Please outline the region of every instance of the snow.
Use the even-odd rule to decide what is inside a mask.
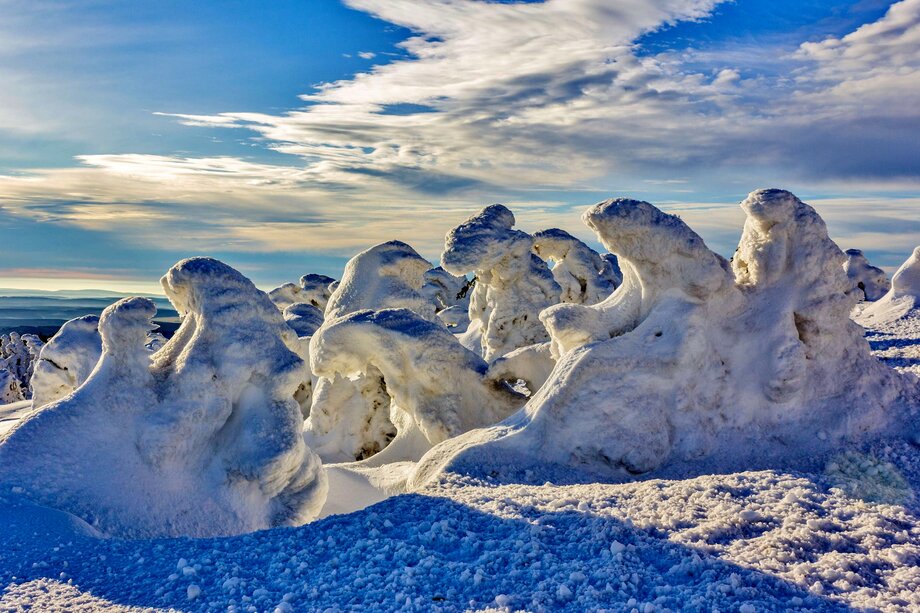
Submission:
[[[463,347],[443,325],[429,321],[407,309],[385,309],[378,311],[359,311],[332,321],[323,326],[311,340],[310,356],[311,368],[318,375],[332,380],[337,374],[344,377],[358,375],[370,379],[376,376],[381,384],[381,395],[390,397],[392,402],[379,404],[375,410],[385,412],[396,428],[395,440],[384,451],[390,459],[397,453],[399,459],[417,459],[431,446],[471,429],[492,424],[509,415],[523,404],[523,396],[487,378],[488,365],[477,355]],[[361,429],[367,420],[351,420],[343,426]],[[360,439],[360,430],[350,436],[359,440],[354,445],[364,446],[368,441]]]
[[[891,323],[903,318],[910,317],[916,309],[920,308],[920,247],[917,247],[910,256],[893,275],[890,290],[876,302],[870,304],[862,305],[855,310],[855,320],[865,327],[876,327]]]
[[[848,316],[859,296],[842,269],[843,254],[828,237],[824,223],[811,207],[782,190],[758,190],[740,204],[748,217],[731,266],[679,219],[644,203],[626,199],[604,201],[583,216],[607,248],[618,255],[625,281],[606,301],[593,306],[564,304],[551,307],[541,315],[551,332],[558,363],[547,381],[522,410],[501,423],[445,441],[426,454],[410,482],[415,488],[448,473],[496,476],[531,483],[579,473],[610,481],[634,480],[637,475],[691,475],[706,471],[760,468],[806,468],[843,444],[893,433],[915,431],[920,388],[916,379],[898,374],[874,359],[860,329]]]
[[[470,326],[461,338],[464,346],[482,355],[485,360],[490,362],[515,349],[548,340],[548,336],[538,317],[540,311],[560,300],[561,289],[544,262],[531,252],[535,243],[529,234],[513,228],[515,221],[513,213],[504,205],[496,204],[486,208],[448,232],[441,258],[442,268],[455,275],[475,274],[476,281],[470,299],[469,312]]]
[[[146,298],[126,298],[105,309],[98,323],[103,345],[100,362],[85,383],[70,395],[31,413],[0,442],[0,489],[21,489],[30,500],[78,515],[105,534],[134,537],[233,534],[272,526],[304,523],[318,514],[326,495],[326,480],[318,458],[306,447],[301,434],[302,416],[293,392],[307,374],[304,362],[291,350],[297,339],[266,294],[233,269],[211,258],[193,258],[178,263],[162,278],[163,289],[182,317],[182,325],[170,341],[152,357],[145,345],[156,307]]]
[[[44,406],[68,395],[84,383],[97,364],[102,352],[102,341],[98,330],[99,318],[93,314],[73,319],[63,324],[56,334],[41,348],[31,381],[33,404],[36,408]]]
[[[297,302],[289,305],[283,309],[283,316],[285,321],[294,331],[300,337],[307,337],[312,336],[319,327],[323,324],[324,318],[323,312],[316,306],[308,302]]]
[[[682,221],[643,202],[616,198],[593,206],[583,218],[611,253],[600,256],[561,230],[527,235],[504,206],[490,206],[448,234],[441,271],[403,242],[383,243],[352,258],[339,284],[325,277],[266,296],[235,270],[211,258],[184,259],[167,273],[162,284],[183,322],[171,341],[151,334],[154,304],[143,298],[126,298],[105,309],[100,321],[75,320],[46,346],[35,368],[36,400],[0,405],[0,610],[364,611],[414,610],[655,611],[919,610],[920,606],[920,378],[920,249],[895,275],[890,292],[877,303],[854,306],[864,296],[844,267],[845,258],[815,211],[786,191],[758,190],[741,203],[748,219],[731,263],[716,254]],[[468,297],[473,323],[464,335],[454,316]],[[617,265],[623,280],[607,297],[598,289]],[[60,394],[39,407],[41,389]],[[476,274],[474,290],[457,274]],[[552,272],[532,251],[553,262]]]
[[[31,506],[15,497],[0,501],[5,546],[0,552],[0,578],[7,587],[0,599],[2,608],[75,605],[188,610],[273,610],[285,603],[293,610],[481,610],[505,607],[535,611],[754,610],[758,611],[879,609],[914,610],[920,606],[920,538],[915,507],[865,502],[831,486],[823,475],[763,471],[671,481],[655,480],[619,485],[499,485],[490,481],[447,481],[418,493],[393,497],[351,515],[333,516],[298,528],[264,531],[226,539],[99,540],[84,524],[68,524],[62,513]],[[888,452],[903,473],[917,477],[918,451],[914,447],[891,447]],[[201,590],[194,602],[187,599],[192,584]]]
[[[541,259],[553,262],[552,276],[562,289],[561,302],[593,305],[609,296],[621,280],[617,273],[615,255],[612,262],[605,259],[583,242],[561,229],[554,228],[537,232],[533,236],[533,250]]]
[[[435,320],[435,305],[422,292],[426,273],[431,267],[430,263],[421,256],[408,244],[398,241],[390,241],[375,246],[355,256],[346,264],[342,279],[330,298],[325,311],[325,318],[331,319],[364,309],[405,308],[412,310],[428,320]]]
[[[279,309],[283,310],[292,304],[304,302],[324,311],[332,291],[331,287],[337,280],[325,275],[311,273],[301,277],[299,284],[291,283],[286,283],[270,291],[269,296]]]
[[[15,332],[0,336],[0,402],[8,403],[31,398],[31,390],[29,384],[33,371],[35,362],[42,347],[42,341],[34,334],[20,334]]]
[[[891,287],[891,283],[882,269],[871,265],[860,249],[849,249],[845,252],[848,260],[844,263],[844,269],[848,277],[863,293],[865,301],[875,301],[885,295]]]

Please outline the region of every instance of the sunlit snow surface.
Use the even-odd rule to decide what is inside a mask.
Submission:
[[[93,529],[68,514],[27,505],[12,491],[0,496],[0,609],[71,610],[248,610],[252,611],[481,610],[747,611],[788,610],[920,610],[920,528],[916,492],[920,490],[920,447],[906,442],[882,443],[833,458],[824,474],[810,475],[764,471],[619,485],[519,486],[469,480],[440,483],[419,493],[393,497],[350,515],[335,515],[299,528],[284,528],[224,539],[125,540],[96,538]],[[910,317],[867,334],[875,354],[895,367],[920,372],[920,317]],[[14,418],[19,406],[0,412]]]

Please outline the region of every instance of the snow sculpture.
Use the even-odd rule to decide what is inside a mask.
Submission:
[[[129,537],[232,534],[275,526],[300,524],[317,515],[326,497],[326,477],[317,457],[306,446],[301,435],[302,417],[292,393],[307,374],[304,363],[291,349],[296,338],[266,294],[235,270],[211,258],[193,258],[177,263],[161,280],[166,294],[182,317],[180,329],[153,357],[145,347],[156,307],[146,298],[126,298],[105,309],[98,324],[102,339],[102,359],[84,384],[70,395],[31,414],[0,442],[0,484],[20,488],[37,503],[75,513],[107,534]]]
[[[881,326],[898,320],[915,313],[920,306],[920,247],[916,247],[910,256],[893,275],[889,291],[881,298],[875,302],[864,306],[855,312],[855,320],[865,327]]]
[[[24,400],[24,396],[23,391],[18,380],[11,371],[5,368],[0,368],[0,404],[8,404],[18,402]]]
[[[605,246],[618,255],[625,281],[609,298],[597,306],[559,305],[548,310],[555,343],[568,346],[547,382],[519,412],[492,428],[472,431],[434,447],[422,460],[410,483],[420,486],[445,470],[535,481],[591,473],[616,482],[644,475],[669,476],[691,472],[810,464],[843,442],[901,432],[913,422],[905,416],[920,403],[920,390],[914,380],[896,373],[873,358],[860,328],[847,317],[859,293],[843,272],[843,254],[828,237],[825,225],[814,209],[782,190],[759,190],[741,203],[747,217],[741,241],[731,265],[706,247],[702,239],[679,219],[643,202],[621,199],[599,203],[583,216]]]
[[[287,306],[283,311],[283,316],[286,323],[296,332],[299,337],[305,337],[312,336],[315,331],[323,324],[324,319],[322,311],[311,303],[307,302],[299,302]]]
[[[875,301],[882,297],[891,288],[891,283],[882,269],[871,265],[860,249],[847,249],[846,253],[847,259],[844,265],[844,270],[853,283],[863,291],[865,300],[870,301]]]
[[[470,299],[469,316],[471,323],[461,340],[466,347],[481,354],[487,361],[491,361],[517,348],[548,340],[547,332],[537,317],[541,310],[559,301],[561,290],[544,262],[532,253],[533,239],[524,232],[513,229],[515,218],[511,211],[503,205],[495,203],[451,230],[447,235],[441,260],[443,268],[452,274],[461,275],[475,272],[476,282]]]
[[[562,289],[561,298],[562,303],[594,304],[608,297],[618,284],[618,278],[610,263],[582,241],[561,229],[553,228],[533,234],[533,250],[541,259],[553,261],[552,276]]]
[[[432,266],[410,246],[400,241],[389,241],[375,246],[358,254],[347,263],[341,280],[329,300],[324,314],[327,319],[339,317],[362,309],[409,308],[430,321],[435,319],[435,306],[420,292],[426,280],[424,275]]]
[[[442,325],[427,320],[407,309],[387,309],[379,311],[359,311],[332,321],[320,329],[311,342],[311,368],[322,377],[363,375],[365,381],[379,381],[377,414],[382,412],[396,428],[395,439],[375,462],[417,459],[433,445],[471,429],[495,423],[506,417],[523,404],[524,398],[508,387],[487,379],[488,365],[474,353],[466,349]],[[373,437],[363,438],[374,431],[360,430],[368,420],[355,420],[345,426],[353,429],[348,446],[362,448],[374,443]]]
[[[102,340],[98,330],[99,316],[88,315],[67,321],[41,350],[31,381],[34,408],[41,407],[66,396],[82,385],[98,363],[102,350]]]

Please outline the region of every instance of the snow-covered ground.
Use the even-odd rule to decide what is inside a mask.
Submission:
[[[92,527],[68,514],[35,506],[9,492],[0,497],[0,610],[237,610],[241,611],[466,610],[758,611],[871,609],[920,611],[920,446],[901,440],[841,454],[820,475],[765,471],[703,476],[678,481],[654,480],[618,485],[596,484],[523,486],[454,477],[415,493],[384,498],[387,485],[375,481],[373,473],[329,467],[330,500],[319,521],[296,528],[278,528],[230,538],[134,540],[100,538]],[[867,334],[878,356],[895,366],[916,369],[920,361],[920,315]],[[28,402],[0,407],[0,427],[7,427],[28,409]],[[371,507],[341,516],[333,513],[373,503]]]

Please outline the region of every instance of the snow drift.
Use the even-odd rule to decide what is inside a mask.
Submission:
[[[883,270],[870,264],[860,249],[849,249],[845,252],[847,257],[844,267],[845,272],[852,282],[863,292],[865,301],[875,301],[884,296],[891,287],[891,283]]]
[[[560,300],[561,289],[545,263],[532,252],[534,241],[529,234],[513,228],[515,221],[513,213],[503,205],[495,203],[448,232],[441,258],[443,269],[455,275],[475,274],[476,280],[470,299],[469,313],[470,327],[461,339],[466,347],[479,353],[487,361],[491,361],[515,349],[549,340],[546,331],[537,316],[541,310]]]
[[[920,305],[920,247],[917,247],[910,256],[893,275],[889,291],[882,297],[874,303],[867,305],[856,311],[855,318],[859,323],[867,327],[885,325],[900,319],[915,311]]]
[[[0,484],[20,489],[37,503],[71,512],[108,534],[133,537],[231,534],[275,526],[301,524],[318,514],[326,493],[326,477],[318,459],[306,446],[301,435],[303,419],[293,394],[308,372],[303,361],[294,352],[296,337],[269,298],[241,274],[215,259],[195,257],[178,263],[161,279],[165,292],[183,319],[178,332],[153,357],[145,347],[156,307],[145,298],[126,298],[105,309],[99,321],[103,353],[93,373],[73,394],[37,410],[0,441]]]
[[[554,351],[561,357],[549,380],[519,412],[495,427],[471,432],[438,445],[424,457],[411,481],[415,486],[428,482],[442,470],[496,475],[503,478],[543,481],[552,474],[592,475],[616,481],[646,474],[666,475],[711,470],[808,463],[842,443],[916,427],[906,413],[920,404],[917,383],[874,360],[860,328],[847,317],[860,296],[843,271],[844,255],[828,237],[824,222],[811,207],[781,189],[752,192],[741,205],[748,217],[732,264],[708,249],[700,237],[675,216],[665,214],[647,203],[624,199],[601,202],[583,216],[607,249],[618,255],[624,282],[608,299],[594,306],[564,304],[548,308],[541,316],[552,334]]]
[[[82,385],[86,380],[98,362],[102,351],[102,340],[98,329],[100,317],[93,315],[88,315],[65,322],[58,331],[42,348],[37,361],[31,381],[33,396],[33,408],[41,407],[66,396]]]

